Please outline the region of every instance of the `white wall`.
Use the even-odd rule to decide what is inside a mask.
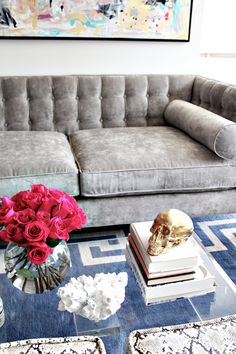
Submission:
[[[215,57],[217,58],[212,57],[206,58],[200,58],[198,66],[198,73],[206,77],[226,82],[231,84],[236,85],[236,56],[234,57],[230,58],[223,58]]]
[[[236,84],[236,58],[223,59],[217,58],[200,58],[200,47],[202,24],[202,17],[204,5],[207,0],[193,0],[194,4],[192,17],[191,38],[190,42],[154,42],[132,41],[111,41],[99,40],[95,41],[77,40],[0,40],[0,76],[9,75],[39,75],[82,74],[122,74],[157,73],[185,73],[198,74]],[[229,36],[228,40],[232,41]]]
[[[197,73],[200,43],[201,17],[203,6],[203,0],[194,0],[191,34],[191,42],[153,42],[131,41],[109,41],[99,40],[95,41],[71,40],[0,40],[0,75],[41,75],[52,74],[56,75],[65,74],[86,74],[153,73]]]
[[[201,74],[208,77],[213,78],[234,84],[236,84],[236,43],[235,39],[236,33],[236,24],[235,20],[236,6],[236,0],[203,0],[202,35],[200,38],[200,49],[201,53],[206,53],[210,57],[202,57],[199,62],[198,69]]]

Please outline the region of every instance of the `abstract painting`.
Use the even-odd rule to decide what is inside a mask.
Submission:
[[[127,39],[162,40],[189,41],[191,17],[192,0],[0,0],[0,38],[40,38],[105,39]]]

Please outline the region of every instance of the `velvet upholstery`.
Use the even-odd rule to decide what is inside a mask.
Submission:
[[[187,133],[191,137],[198,141],[213,151],[220,157],[227,159],[236,159],[236,124],[220,116],[205,109],[181,100],[173,100],[167,107],[165,113],[165,118],[169,124],[178,128]]]
[[[99,226],[121,224],[153,219],[159,210],[176,207],[192,215],[235,212],[235,160],[224,160],[204,146],[176,128],[170,127],[164,118],[164,112],[171,102],[178,99],[206,109],[236,123],[236,87],[194,75],[91,75],[79,76],[72,76],[0,77],[0,164],[0,195],[14,195],[18,190],[28,189],[31,183],[42,183],[50,187],[59,188],[76,197],[88,216],[87,226]],[[72,137],[71,141],[80,170],[79,173],[66,137],[56,131]],[[100,164],[95,161],[94,153]],[[21,159],[24,155],[23,164]]]
[[[211,151],[182,132],[178,129],[171,127],[137,127],[128,129],[124,128],[99,129],[79,131],[70,137],[71,144],[75,157],[80,169],[80,179],[81,195],[94,197],[158,193],[193,191],[203,191],[219,189],[233,188],[235,184],[236,166],[236,160],[232,162],[221,159]]]
[[[99,128],[159,125],[164,125],[163,114],[164,110],[172,98],[179,98],[190,102],[194,78],[190,75],[130,75],[106,76],[93,75],[89,76],[63,76],[53,77],[49,76],[33,77],[6,77],[0,78],[0,130],[34,130],[57,131],[69,134],[78,130]]]
[[[236,193],[235,188],[226,190],[205,192],[162,193],[127,196],[93,198],[79,197],[78,202],[85,212],[88,220],[86,227],[101,226],[125,224],[129,224],[140,221],[154,220],[158,212],[172,208],[180,209],[192,217],[195,216],[202,216],[227,213],[235,213],[235,209]]]
[[[191,102],[196,105],[206,109],[223,117],[236,123],[236,86],[230,85],[229,84],[199,76],[196,76],[193,84]]]
[[[0,195],[6,195],[10,196],[23,189],[28,189],[32,183],[44,183],[49,187],[59,188],[72,195],[79,195],[78,174],[78,170],[73,157],[69,144],[65,135],[61,133],[53,132],[38,132],[8,131],[6,132],[0,132],[0,186]]]

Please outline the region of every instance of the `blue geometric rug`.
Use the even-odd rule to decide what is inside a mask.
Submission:
[[[199,321],[199,315],[188,299],[181,299],[177,301],[155,305],[146,306],[140,294],[134,275],[125,261],[125,253],[127,229],[113,229],[115,230],[86,233],[82,232],[79,237],[81,242],[71,248],[72,267],[70,273],[65,281],[67,283],[71,277],[77,277],[82,274],[94,276],[98,272],[127,272],[129,278],[125,300],[117,314],[121,327],[119,336],[109,336],[101,338],[105,344],[107,354],[124,354],[128,336],[131,331],[136,329],[165,326]],[[56,295],[57,289],[45,295],[25,295],[9,286],[8,280],[6,279],[2,265],[2,256],[0,252],[0,293],[4,302],[7,316],[10,308],[15,308],[14,318],[9,318],[5,325],[0,330],[0,342],[28,338],[56,336],[73,336],[73,317],[68,312],[58,313],[57,308],[59,299]],[[201,217],[193,219],[195,231],[209,251],[233,281],[236,283],[236,214],[222,215],[210,217]],[[29,323],[25,322],[25,328],[21,330],[18,338],[17,320],[23,315],[30,319]],[[31,310],[27,313],[23,312],[21,306],[26,300]],[[232,311],[236,310],[235,302],[233,302]],[[88,243],[88,237],[93,238]],[[48,303],[45,307],[45,298]]]
[[[200,217],[196,217],[192,219],[194,224],[194,230],[201,240],[203,244],[225,271],[236,285],[236,214],[223,215]],[[88,267],[97,267],[97,272],[103,263],[103,270],[106,264],[113,263],[115,269],[121,268],[121,264],[125,259],[125,244],[118,239],[127,231],[118,230],[108,233],[109,239],[112,233],[114,237],[113,241],[105,242],[102,246],[101,241],[96,241],[91,248],[91,244],[81,242],[79,245],[83,266]],[[179,303],[180,308],[176,307],[174,311],[178,312],[178,317],[182,316],[181,321],[179,317],[177,322],[188,322],[195,321],[194,316],[188,308],[183,299],[183,304]],[[172,321],[174,322],[175,315],[172,311],[170,303],[168,308],[168,304],[159,304],[159,320],[157,320],[160,324],[164,321],[163,317],[166,316],[165,306],[169,313],[172,313],[171,319],[165,318],[165,325],[170,325]],[[118,344],[113,337],[103,337],[108,353],[122,353],[118,351],[114,349]],[[146,314],[142,313],[142,309],[140,304],[140,313],[137,313],[137,316],[143,316],[143,324],[140,328],[148,327],[148,311],[146,306]],[[119,345],[123,342],[125,343],[125,338],[120,338]],[[127,322],[131,320],[127,311]],[[137,301],[134,297],[132,301]],[[128,334],[123,333],[123,336]]]
[[[194,228],[195,233],[199,236],[203,243],[203,244],[221,266],[231,279],[236,285],[236,213],[232,214],[228,214],[222,215],[203,217],[197,217],[193,218]]]

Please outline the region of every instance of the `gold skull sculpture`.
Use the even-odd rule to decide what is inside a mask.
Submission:
[[[174,246],[185,242],[193,232],[193,224],[191,219],[188,215],[181,211],[176,209],[169,209],[171,210],[164,211],[158,214],[154,220],[153,224],[150,230],[152,234],[149,240],[149,245],[147,251],[150,255],[158,255],[162,253],[166,253],[168,250]]]

